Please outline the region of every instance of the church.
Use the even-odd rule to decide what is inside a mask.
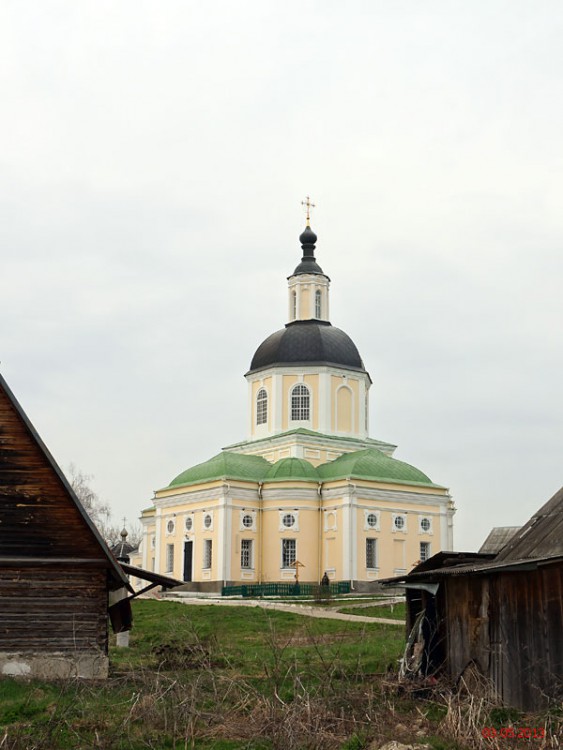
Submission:
[[[167,486],[155,492],[153,505],[142,512],[143,540],[133,564],[186,581],[186,589],[220,592],[223,586],[295,582],[296,570],[300,582],[318,583],[326,572],[330,582],[349,582],[354,590],[369,590],[378,579],[402,574],[440,550],[452,550],[454,505],[446,487],[435,483],[419,469],[394,458],[395,445],[369,437],[369,393],[372,380],[351,337],[330,323],[330,280],[315,258],[317,240],[307,213],[307,225],[300,237],[302,258],[288,280],[288,322],[258,345],[245,376],[248,384],[248,439],[228,446],[205,462],[183,470]]]

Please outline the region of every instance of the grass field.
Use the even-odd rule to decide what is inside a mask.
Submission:
[[[417,697],[398,686],[395,670],[405,643],[402,627],[308,618],[297,614],[245,607],[185,605],[173,602],[148,600],[134,602],[134,623],[130,649],[111,648],[111,679],[101,682],[74,681],[63,683],[0,681],[0,750],[140,750],[146,748],[200,748],[204,750],[297,750],[301,748],[359,750],[379,747],[387,739],[427,744],[435,750],[458,750],[498,746],[474,734],[456,733],[454,719],[459,727],[464,704],[436,694]],[[492,721],[491,715],[484,713],[477,720]],[[559,747],[535,743],[534,748]],[[498,715],[498,721],[517,720]]]

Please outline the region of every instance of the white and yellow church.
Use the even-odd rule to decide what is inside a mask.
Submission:
[[[265,339],[256,350],[247,373],[249,434],[246,440],[229,446],[205,462],[182,471],[169,485],[155,492],[153,507],[142,512],[143,540],[134,564],[185,581],[188,589],[217,592],[224,586],[295,581],[296,564],[300,582],[319,582],[326,571],[331,582],[347,581],[357,590],[369,589],[378,579],[403,574],[415,564],[442,549],[452,549],[453,502],[446,488],[431,481],[422,471],[393,457],[396,446],[369,437],[369,392],[372,382],[352,338],[329,322],[329,278],[315,260],[316,237],[308,222],[300,238],[303,258],[289,278],[288,324]]]

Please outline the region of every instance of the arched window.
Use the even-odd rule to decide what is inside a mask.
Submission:
[[[304,421],[310,419],[310,395],[307,386],[298,383],[293,389],[291,395],[291,417],[292,421]]]
[[[322,318],[321,317],[321,292],[320,290],[316,290],[315,295],[315,317],[318,319]]]
[[[256,424],[258,425],[267,423],[267,416],[268,400],[267,393],[265,389],[261,388],[258,392],[257,396],[256,409]]]
[[[297,296],[296,291],[292,291],[292,318],[294,321],[297,317]]]

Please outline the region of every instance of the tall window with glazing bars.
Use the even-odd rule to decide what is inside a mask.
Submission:
[[[261,388],[258,392],[257,396],[256,405],[256,421],[257,425],[266,424],[267,422],[268,400],[267,393],[265,389]]]
[[[292,421],[305,421],[310,419],[310,395],[307,386],[298,383],[293,389],[291,395],[291,417]]]

